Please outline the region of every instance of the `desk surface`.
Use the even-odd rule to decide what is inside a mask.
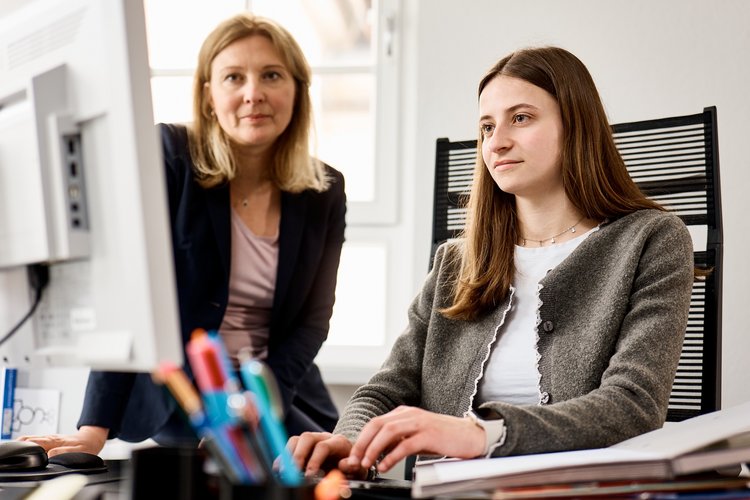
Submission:
[[[105,461],[108,468],[107,472],[98,473],[86,475],[87,480],[87,484],[76,498],[92,500],[105,500],[121,498],[122,484],[125,477],[127,465],[127,461],[109,461]],[[25,497],[40,485],[46,480],[37,480],[35,481],[26,481],[0,482],[0,497],[3,500],[12,500],[21,499]]]
[[[79,494],[75,496],[75,500],[115,500],[130,499],[133,492],[131,462],[126,460],[107,460],[108,472],[87,475],[88,483]],[[150,483],[149,498],[170,498],[223,499],[233,497],[226,491],[220,491],[218,482],[199,492],[190,489],[194,474],[184,474],[171,478],[156,479],[158,470],[144,480]],[[350,481],[351,491],[350,500],[400,500],[411,498],[410,482],[405,480],[381,479],[372,482],[360,481]],[[0,482],[0,499],[5,500],[21,500],[42,483],[42,481],[29,481],[25,482]],[[311,500],[311,488],[299,495],[275,494],[258,496],[257,491],[248,496],[246,489],[238,488],[236,498],[252,498],[263,500],[263,496],[272,500]],[[708,491],[700,498],[745,499],[750,498],[750,489],[740,491]],[[493,496],[489,493],[459,495],[460,498],[488,499]],[[675,494],[672,498],[690,498],[688,494]],[[666,498],[657,492],[648,498]],[[623,498],[638,498],[638,493],[634,490],[632,496]],[[713,494],[718,496],[706,496]]]

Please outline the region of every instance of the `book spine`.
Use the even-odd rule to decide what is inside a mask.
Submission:
[[[0,438],[5,439],[11,439],[13,419],[13,413],[14,399],[16,384],[17,368],[5,368],[3,388],[1,427],[0,432]]]

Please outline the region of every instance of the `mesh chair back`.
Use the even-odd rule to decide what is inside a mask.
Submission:
[[[722,247],[723,242],[720,191],[716,107],[708,107],[700,114],[620,124],[612,126],[616,143],[631,176],[645,194],[676,214],[694,231],[705,231],[706,249],[697,249],[694,255],[696,266],[713,270],[707,279],[694,282],[687,329],[679,366],[670,398],[668,420],[677,421],[719,409],[720,405],[721,363],[721,315]]]

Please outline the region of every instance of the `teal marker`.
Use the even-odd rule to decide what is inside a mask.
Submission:
[[[303,476],[286,447],[288,437],[282,421],[282,412],[279,391],[274,376],[268,367],[262,362],[251,358],[246,353],[240,352],[239,356],[241,360],[240,375],[247,389],[255,395],[256,403],[260,419],[260,427],[272,455],[279,458],[281,465],[279,474],[282,484],[286,486],[300,486],[303,481]]]

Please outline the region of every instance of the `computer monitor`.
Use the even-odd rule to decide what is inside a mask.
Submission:
[[[32,290],[26,277],[28,266],[49,265],[49,283],[35,312],[23,328],[0,347],[0,365],[19,367],[78,366],[120,371],[151,371],[162,359],[182,364],[182,352],[161,147],[153,120],[143,3],[139,0],[33,0],[0,17],[0,280],[0,339],[32,307]]]

